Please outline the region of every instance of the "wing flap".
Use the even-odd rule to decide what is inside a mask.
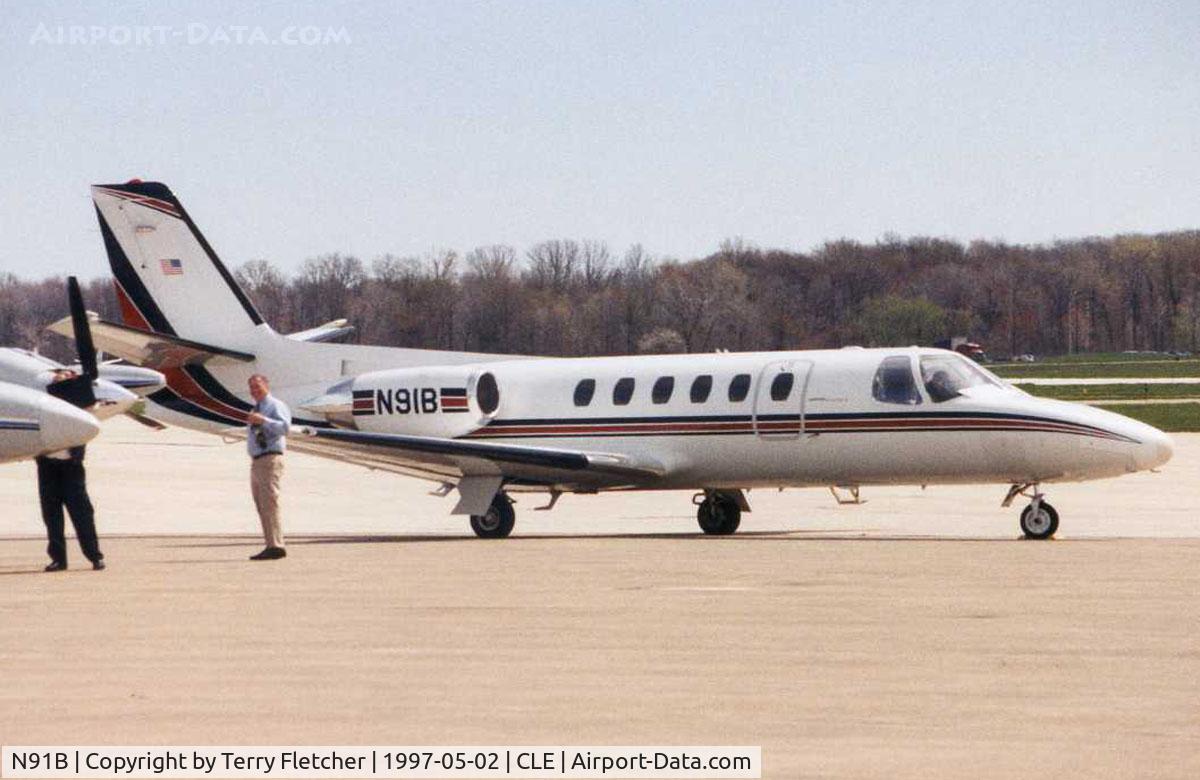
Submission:
[[[651,484],[666,473],[661,464],[618,454],[581,451],[393,434],[369,433],[339,429],[302,427],[298,430],[307,438],[328,442],[337,442],[364,453],[391,453],[419,468],[460,477],[496,475],[536,484],[588,487],[604,487]]]
[[[177,368],[192,365],[202,365],[214,361],[250,362],[256,359],[254,355],[205,344],[163,334],[146,331],[103,320],[88,312],[93,340],[99,349],[138,365],[158,370]],[[73,339],[72,320],[68,317],[47,326],[48,330]]]

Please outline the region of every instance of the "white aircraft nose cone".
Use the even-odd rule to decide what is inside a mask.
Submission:
[[[89,413],[57,399],[47,396],[41,401],[40,416],[42,445],[49,451],[55,451],[82,445],[94,438],[100,431],[99,421]]]
[[[1173,457],[1174,451],[1173,441],[1167,434],[1160,430],[1151,426],[1142,424],[1136,432],[1136,437],[1142,442],[1137,446],[1134,458],[1136,470],[1154,469],[1166,463]]]
[[[1149,443],[1154,449],[1153,461],[1149,468],[1155,468],[1164,464],[1172,458],[1174,453],[1173,441],[1166,433],[1156,430],[1157,436]]]

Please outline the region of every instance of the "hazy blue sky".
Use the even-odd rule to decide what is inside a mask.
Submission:
[[[455,3],[19,3],[0,0],[0,160],[0,269],[31,277],[68,271],[94,277],[108,273],[86,186],[137,177],[168,182],[229,265],[264,257],[291,271],[313,254],[345,250],[363,258],[505,242],[520,249],[552,237],[603,239],[618,251],[637,241],[657,256],[692,257],[708,254],[726,237],[740,236],[760,246],[808,249],[839,236],[872,241],[888,232],[1035,242],[1093,234],[1195,228],[1200,219],[1200,1],[1178,2]],[[259,42],[300,36],[307,25],[345,35],[340,42],[314,45]],[[87,27],[88,43],[70,43],[71,26]]]

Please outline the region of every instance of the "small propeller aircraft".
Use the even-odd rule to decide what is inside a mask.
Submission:
[[[1005,507],[1021,495],[1030,499],[1019,518],[1027,538],[1050,538],[1060,519],[1039,488],[1046,483],[1111,477],[1160,466],[1172,456],[1172,441],[1161,431],[1131,419],[1087,406],[1033,398],[957,353],[937,349],[903,348],[576,358],[544,358],[326,343],[345,329],[343,320],[289,337],[270,328],[167,185],[136,180],[91,188],[124,323],[91,320],[92,331],[106,352],[164,373],[167,385],[148,396],[153,417],[216,434],[243,423],[251,407],[245,382],[261,372],[296,415],[292,447],[442,483],[438,494],[459,493],[453,513],[469,515],[472,529],[481,537],[507,537],[516,520],[509,493],[534,491],[549,494],[548,510],[562,494],[618,490],[693,490],[699,525],[706,534],[733,534],[748,507],[747,488],[824,486],[848,491],[855,501],[861,485],[987,483],[1006,485]],[[66,320],[50,327],[69,335]]]
[[[131,366],[99,367],[85,315],[82,295],[77,280],[72,276],[68,281],[68,296],[71,312],[72,336],[76,340],[79,362],[71,368],[25,349],[0,348],[0,463],[23,459],[83,444],[95,437],[100,429],[97,421],[122,413],[133,414],[130,408],[139,397],[127,387],[149,392],[165,386],[165,379],[156,372]],[[73,379],[56,381],[56,376],[65,369],[78,376]],[[103,378],[106,368],[113,372],[110,378]],[[71,397],[76,403],[68,403],[63,397]]]
[[[0,381],[0,463],[22,460],[51,452],[85,444],[100,432],[98,421],[92,415],[46,393]]]
[[[97,419],[104,420],[123,413],[150,427],[161,427],[161,424],[135,412],[133,408],[139,399],[165,386],[165,379],[158,371],[112,362],[100,364],[91,337],[81,291],[75,276],[68,280],[68,299],[71,311],[71,336],[76,342],[79,359],[75,364],[68,366],[28,350],[9,347],[0,348],[0,381],[42,391],[52,383],[56,374],[65,369],[83,377],[78,380],[81,391],[90,393],[96,403],[89,410]]]

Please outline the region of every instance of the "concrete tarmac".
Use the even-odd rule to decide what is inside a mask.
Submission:
[[[865,506],[839,506],[823,491],[753,492],[754,509],[734,538],[700,538],[686,493],[565,497],[552,513],[531,512],[541,498],[521,499],[514,538],[480,541],[421,483],[294,454],[285,476],[288,559],[254,564],[245,557],[261,548],[240,447],[186,431],[151,432],[118,420],[90,447],[89,474],[110,569],[96,573],[84,567],[72,541],[72,571],[43,575],[44,545],[29,464],[0,466],[0,669],[0,742],[7,744],[665,744],[761,744],[765,777],[1200,777],[1200,436],[1177,436],[1177,457],[1162,472],[1079,486],[1051,486],[1049,496],[1064,518],[1059,540],[1019,541],[1015,508],[1000,510],[1000,487],[864,489]]]

